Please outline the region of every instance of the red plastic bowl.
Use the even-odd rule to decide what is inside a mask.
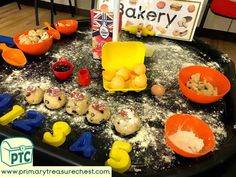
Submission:
[[[70,35],[76,32],[78,27],[78,21],[76,20],[59,20],[55,22],[54,25],[55,27],[61,34],[66,35]],[[58,23],[67,24],[70,26],[58,26]]]
[[[58,79],[63,81],[69,78],[73,73],[73,71],[74,65],[70,62],[66,60],[62,60],[55,62],[51,67],[51,68],[56,78],[58,78]],[[71,68],[67,71],[63,72],[59,72],[54,69],[58,66],[60,65],[67,65]]]
[[[182,69],[179,73],[179,78],[178,80],[180,89],[184,95],[192,101],[197,103],[206,104],[215,102],[219,100],[230,90],[231,86],[231,85],[227,77],[218,71],[208,67],[202,66],[190,66]],[[201,80],[205,80],[204,79],[210,83],[218,89],[218,95],[216,96],[208,96],[200,94],[198,94],[192,90],[187,87],[186,85],[192,75],[200,72],[201,76]]]
[[[194,158],[202,156],[208,153],[214,149],[215,145],[215,138],[213,133],[207,124],[203,121],[194,116],[187,114],[175,114],[167,119],[165,126],[165,136],[167,143],[172,150],[176,153],[182,156],[190,158]],[[187,152],[182,149],[181,149],[174,144],[169,137],[178,131],[178,130],[187,131],[191,131],[199,138],[203,139],[204,145],[200,152],[196,153],[193,153]]]
[[[53,43],[53,38],[48,31],[45,31],[49,34],[50,38],[46,40],[45,40],[42,42],[35,44],[30,44],[28,45],[24,44],[20,44],[19,41],[19,36],[21,36],[23,34],[28,34],[28,30],[27,32],[22,32],[14,36],[13,40],[17,47],[25,53],[29,55],[38,56],[45,54],[51,47]]]

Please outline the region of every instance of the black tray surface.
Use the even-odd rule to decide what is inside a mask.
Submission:
[[[27,110],[32,109],[40,111],[45,114],[46,119],[43,127],[35,131],[34,135],[28,136],[11,128],[11,125],[5,126],[0,126],[0,135],[1,139],[14,136],[25,136],[33,140],[35,147],[35,156],[34,165],[103,165],[107,159],[110,148],[112,144],[115,140],[122,140],[130,142],[133,146],[133,150],[130,154],[132,161],[132,165],[130,170],[123,174],[114,173],[115,176],[190,176],[198,174],[222,164],[225,160],[231,157],[235,154],[236,143],[234,130],[236,117],[235,113],[236,107],[235,72],[234,63],[228,58],[220,52],[212,48],[198,39],[194,39],[193,42],[186,42],[163,39],[159,37],[139,39],[126,33],[122,33],[121,40],[128,41],[134,41],[138,40],[155,47],[155,52],[152,58],[146,58],[145,63],[147,67],[148,87],[145,91],[109,94],[103,89],[101,75],[102,69],[100,60],[93,59],[91,51],[91,31],[88,27],[89,21],[81,21],[78,31],[74,36],[62,36],[61,41],[55,41],[52,49],[42,57],[33,57],[27,56],[28,60],[28,64],[23,68],[14,68],[2,62],[0,67],[1,71],[0,80],[0,92],[14,95],[15,103],[22,105]],[[143,126],[140,131],[134,135],[127,137],[122,137],[116,133],[110,120],[98,126],[91,125],[87,122],[85,116],[71,116],[65,113],[64,109],[56,111],[51,111],[46,108],[43,103],[35,106],[28,105],[24,99],[21,91],[29,85],[39,85],[44,88],[51,86],[58,86],[68,94],[76,88],[88,94],[92,100],[101,100],[106,101],[114,115],[119,107],[126,106],[133,106],[138,115],[141,117]],[[167,146],[164,137],[164,127],[166,119],[171,115],[178,113],[186,113],[196,115],[207,123],[212,129],[216,139],[216,149],[212,152],[203,157],[195,159],[187,159],[177,155]],[[232,87],[230,92],[221,100],[213,104],[205,105],[200,105],[192,102],[183,96],[179,89],[177,80],[179,70],[184,67],[191,65],[203,65],[211,67],[222,72],[229,78]],[[55,121],[65,121],[69,123],[72,128],[72,132],[68,137],[65,144],[59,148],[55,148],[41,142],[44,131],[51,131],[52,126]],[[94,144],[97,151],[92,160],[85,159],[69,152],[68,148],[84,131],[92,131],[94,138]],[[59,81],[55,79],[50,69],[51,64],[63,56],[65,57],[75,65],[73,77],[64,82]],[[89,69],[92,79],[91,85],[87,87],[82,87],[78,85],[77,76],[78,69],[87,67]],[[165,97],[157,98],[150,94],[150,86],[157,82],[163,84],[167,91]]]

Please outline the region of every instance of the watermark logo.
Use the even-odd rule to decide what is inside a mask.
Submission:
[[[33,158],[33,143],[29,139],[21,137],[16,137],[14,138],[10,138],[3,140],[1,144],[0,149],[1,162],[5,164],[10,167],[15,166],[17,166],[27,164],[31,164],[32,166]]]

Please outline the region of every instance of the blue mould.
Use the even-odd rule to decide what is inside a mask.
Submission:
[[[7,94],[0,94],[0,112],[7,111],[11,106],[12,108],[13,101],[13,97],[11,95]]]
[[[5,43],[9,45],[14,45],[14,42],[12,37],[11,37],[0,35],[0,43]]]
[[[71,145],[69,149],[70,149],[70,151],[78,154],[86,158],[91,159],[95,153],[96,151],[96,150],[93,145],[92,140],[92,133],[90,132],[85,132],[85,133],[81,135],[77,141],[72,145]]]
[[[37,111],[31,110],[29,112],[28,110],[25,116],[28,119],[19,120],[15,120],[13,123],[13,128],[14,128],[27,134],[32,134],[33,132],[33,128],[42,126],[43,124],[44,118],[45,118],[43,114]]]

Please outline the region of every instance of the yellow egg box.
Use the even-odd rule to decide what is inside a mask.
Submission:
[[[130,41],[132,42],[111,42],[105,43],[102,49],[102,66],[104,70],[103,73],[103,86],[106,91],[113,93],[119,91],[125,92],[130,91],[134,91],[138,92],[143,90],[147,87],[146,68],[144,64],[145,54],[146,49],[145,45],[141,42],[136,42]],[[122,80],[119,76],[124,76],[124,84]],[[127,75],[128,72],[128,77]]]

